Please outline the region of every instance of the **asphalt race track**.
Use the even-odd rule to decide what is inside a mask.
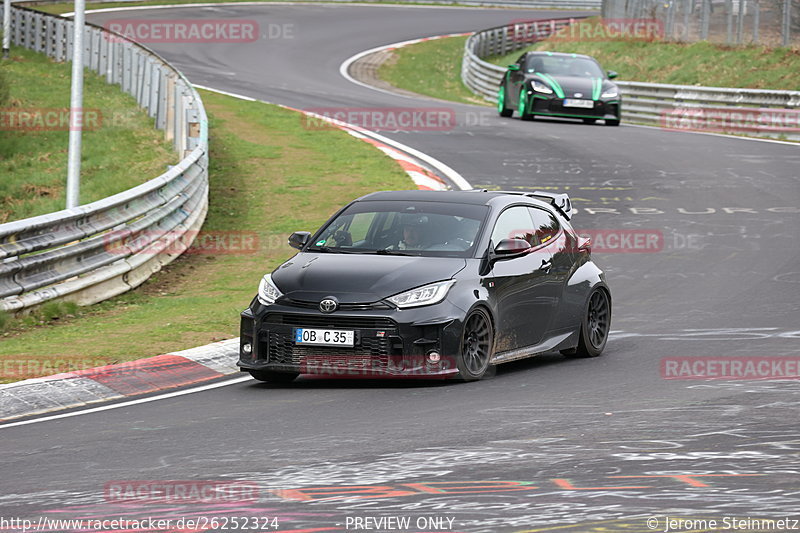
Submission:
[[[446,131],[380,132],[445,162],[475,186],[567,191],[580,211],[573,220],[576,228],[598,230],[599,237],[637,232],[658,237],[650,249],[596,252],[597,261],[606,269],[614,301],[612,337],[601,359],[573,361],[554,354],[499,367],[491,379],[469,384],[301,379],[287,387],[269,386],[249,380],[206,391],[74,417],[0,429],[2,485],[0,500],[3,517],[101,519],[150,517],[166,519],[239,516],[278,517],[278,531],[665,531],[664,517],[716,520],[715,532],[734,519],[789,518],[780,531],[800,530],[800,381],[669,379],[668,357],[771,358],[770,371],[800,357],[800,151],[792,145],[623,125],[618,128],[559,121],[524,122],[499,118],[493,109],[385,94],[353,84],[339,74],[339,65],[353,54],[380,45],[438,34],[472,31],[524,18],[553,16],[545,11],[314,5],[233,6],[105,13],[89,17],[94,23],[123,18],[255,19],[267,36],[255,42],[234,44],[149,44],[198,84],[300,108],[447,108],[455,111],[456,125]],[[130,503],[110,496],[110,488],[128,480],[241,480],[257,484],[258,498],[176,505],[162,501]],[[375,522],[383,516],[411,520],[404,530],[402,522]],[[762,531],[742,521],[736,531]],[[284,28],[270,39],[268,28]]]

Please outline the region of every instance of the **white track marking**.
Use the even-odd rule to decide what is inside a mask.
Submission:
[[[215,7],[258,6],[291,6],[295,5],[310,6],[326,6],[393,7],[431,9],[496,9],[498,8],[475,6],[421,5],[393,4],[381,4],[350,2],[335,3],[315,2],[230,2],[179,4],[144,6],[135,6],[97,9],[88,9],[86,13],[99,13],[144,10]],[[350,64],[364,56],[388,48],[397,47],[422,41],[446,37],[458,36],[463,34],[446,34],[411,40],[377,47],[357,54],[344,61],[340,67],[340,74],[353,83],[380,92],[408,98],[414,97],[393,92],[378,88],[353,79],[346,71]],[[681,133],[716,136],[735,139],[798,146],[798,143],[773,139],[746,137],[709,132],[686,131]],[[255,99],[215,89],[194,85],[198,87],[251,101],[257,101]],[[663,130],[662,128],[640,124],[622,123],[626,126]],[[59,15],[66,18],[72,17],[75,12],[69,12]],[[514,9],[525,9],[523,5]],[[474,104],[460,104],[481,107]]]
[[[247,376],[208,385],[201,386],[189,389],[177,391],[139,399],[71,412],[56,415],[52,415],[34,419],[4,424],[0,424],[0,430],[18,426],[28,425],[53,420],[72,417],[109,410],[181,396],[236,384],[244,382],[254,378]]]
[[[335,121],[340,124],[357,132],[370,137],[385,144],[392,146],[424,162],[438,170],[449,179],[461,190],[468,190],[473,188],[471,184],[456,171],[444,163],[425,153],[366,129],[341,121]],[[197,88],[251,101],[260,101],[249,97],[205,86],[192,84]],[[295,111],[303,111],[279,104],[275,104],[267,101],[262,102],[278,106]]]
[[[222,382],[165,394],[103,406],[56,415],[47,416],[23,421],[0,424],[0,430],[7,428],[72,417],[165,399],[240,383],[252,379],[251,377],[242,377]],[[351,124],[341,122],[342,125],[348,128],[352,128],[351,134],[364,135],[396,148],[421,160],[438,169],[462,189],[472,189],[471,185],[452,168],[430,156],[403,144],[384,137],[378,134]],[[218,89],[194,84],[195,88],[206,90],[235,98],[253,102],[259,101],[295,111],[304,112],[279,104],[273,104],[250,97]],[[428,186],[435,186],[434,180],[421,174],[415,177],[422,183],[429,181]]]
[[[294,2],[265,1],[261,2],[230,2],[178,4],[145,6],[136,6],[94,9],[87,8],[85,13],[98,13],[155,9],[169,9],[215,7],[248,6],[262,6],[267,7],[276,5],[281,6],[291,6],[295,5],[306,6],[318,6],[331,7],[346,6],[392,8],[443,9],[458,9],[462,10],[469,9],[505,9],[491,6],[472,6],[432,5],[416,5],[383,3],[379,4],[371,3],[349,2]],[[538,10],[538,8],[527,8],[523,6],[514,6],[514,9],[523,10]],[[72,17],[75,12],[62,13],[61,17]]]
[[[418,99],[420,97],[402,94],[373,86],[355,79],[349,73],[349,67],[356,61],[368,55],[388,49],[394,48],[398,48],[417,43],[430,40],[434,40],[449,37],[454,37],[467,35],[466,34],[448,34],[431,37],[408,40],[380,46],[360,52],[348,58],[340,65],[339,72],[346,80],[357,85],[376,91],[395,96],[398,96],[410,99]]]

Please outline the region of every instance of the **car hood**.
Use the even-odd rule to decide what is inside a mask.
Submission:
[[[594,99],[598,82],[601,90],[597,91],[597,95],[615,85],[608,80],[599,78],[558,75],[546,75],[548,76],[535,75],[534,77],[543,82],[548,86],[555,89],[552,82],[553,80],[560,86],[564,93],[564,98],[573,98]],[[580,93],[580,97],[575,94]]]
[[[370,303],[422,285],[451,278],[466,266],[466,260],[462,258],[447,258],[358,254],[310,253],[299,253],[272,272],[273,282],[283,294],[294,300],[318,302],[327,296],[334,296],[342,303]]]

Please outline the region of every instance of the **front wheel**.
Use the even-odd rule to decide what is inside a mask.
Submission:
[[[527,99],[527,95],[525,89],[521,90],[519,95],[518,112],[520,119],[526,121],[533,120],[534,116],[533,114],[529,113]]]
[[[568,356],[579,357],[596,357],[601,354],[607,342],[610,325],[611,306],[608,294],[603,288],[597,288],[591,293],[583,317],[579,337],[579,343],[574,352],[561,352]]]
[[[457,362],[457,366],[462,381],[475,381],[483,378],[489,367],[494,351],[494,334],[491,320],[487,312],[479,308],[471,312],[464,323],[460,352]]]
[[[278,372],[266,370],[248,370],[252,377],[259,381],[271,383],[291,383],[300,374],[289,372]]]
[[[620,119],[607,119],[603,123],[607,126],[619,126],[620,124]]]
[[[513,108],[506,108],[506,95],[505,84],[499,88],[497,99],[497,106],[498,112],[501,117],[508,117],[512,116],[513,112]]]

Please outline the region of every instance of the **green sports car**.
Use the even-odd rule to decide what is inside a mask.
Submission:
[[[511,117],[516,109],[521,120],[532,120],[536,115],[582,119],[586,123],[593,123],[600,118],[607,126],[619,126],[621,118],[621,96],[618,86],[610,80],[618,75],[612,71],[605,72],[594,58],[585,55],[548,52],[525,52],[516,63],[509,66],[500,85],[497,101],[498,113],[504,117]]]

